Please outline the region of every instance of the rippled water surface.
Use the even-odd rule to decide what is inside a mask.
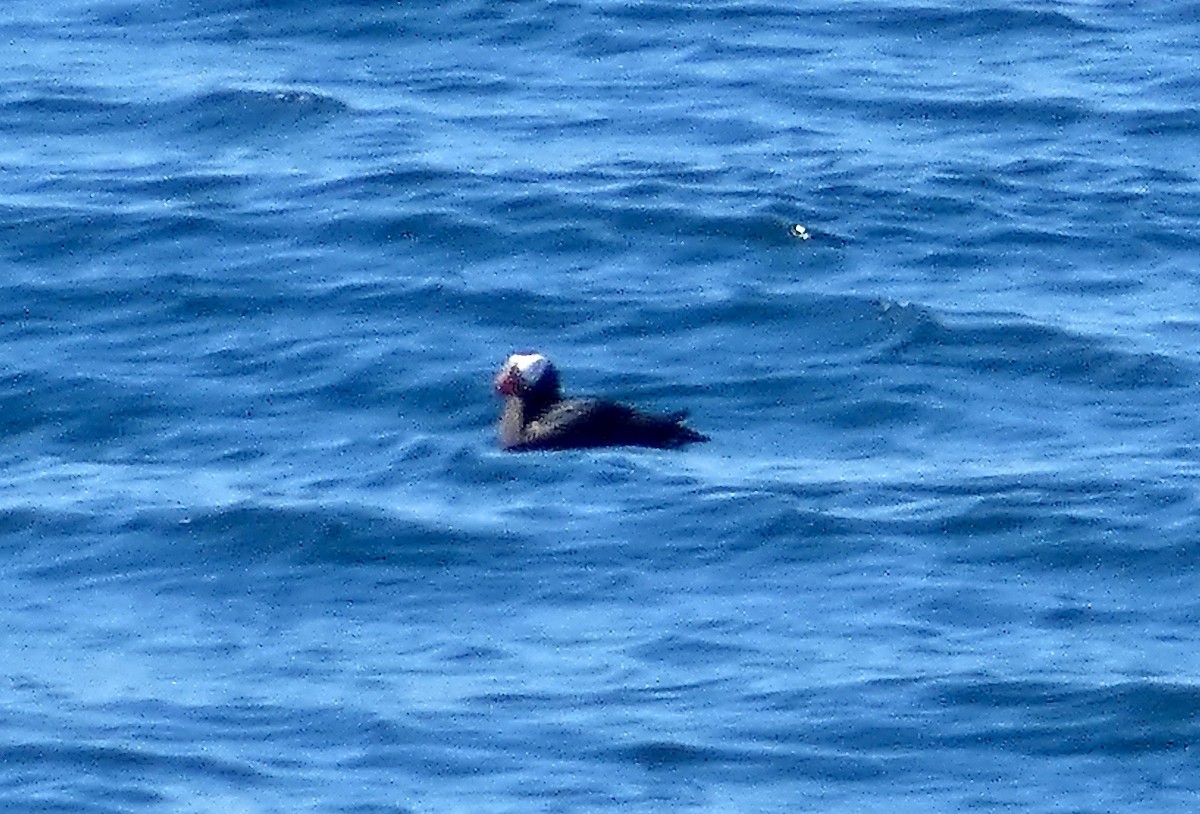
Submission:
[[[25,812],[1046,812],[1187,812],[1200,799],[1200,601],[1197,597],[1200,362],[1199,4],[1184,2],[637,2],[382,2],[13,0],[0,15],[0,530],[0,809]],[[490,374],[516,348],[538,348],[556,358],[568,389],[690,415],[713,442],[674,452],[620,449],[509,456],[495,449]]]

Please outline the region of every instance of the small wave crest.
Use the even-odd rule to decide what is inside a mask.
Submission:
[[[165,106],[163,111],[167,122],[184,131],[208,134],[213,137],[240,138],[280,131],[290,128],[319,126],[350,110],[349,105],[332,96],[313,91],[292,89],[224,89],[205,93]]]

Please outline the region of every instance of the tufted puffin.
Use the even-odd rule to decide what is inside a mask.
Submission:
[[[510,355],[495,379],[495,391],[506,399],[498,430],[500,445],[507,451],[555,450],[608,446],[641,446],[661,448],[676,448],[689,443],[708,441],[707,437],[682,424],[687,413],[663,415],[648,414],[624,405],[596,399],[564,399],[561,395],[557,370],[548,358],[539,353],[527,352]]]

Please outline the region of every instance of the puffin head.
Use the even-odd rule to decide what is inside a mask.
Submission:
[[[548,358],[541,354],[532,351],[516,353],[509,357],[497,375],[495,381],[495,389],[498,395],[524,397],[541,395],[549,397],[556,397],[558,393],[558,382],[557,371]]]

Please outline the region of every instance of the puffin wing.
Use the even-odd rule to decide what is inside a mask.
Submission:
[[[590,399],[565,399],[556,404],[536,419],[526,425],[523,432],[521,449],[565,449],[600,446],[606,443],[603,439],[609,434],[606,428],[612,419],[605,403]]]
[[[569,399],[561,402],[527,425],[523,434],[521,449],[561,449],[606,446],[633,445],[666,448],[709,439],[682,424],[683,414],[660,416],[644,413],[624,405],[593,399]]]
[[[690,443],[710,441],[708,437],[682,424],[687,416],[687,412],[677,412],[666,415],[658,415],[646,413],[628,408],[622,408],[629,412],[630,416],[624,428],[629,440],[623,440],[618,443],[633,444],[661,448],[674,448]]]

